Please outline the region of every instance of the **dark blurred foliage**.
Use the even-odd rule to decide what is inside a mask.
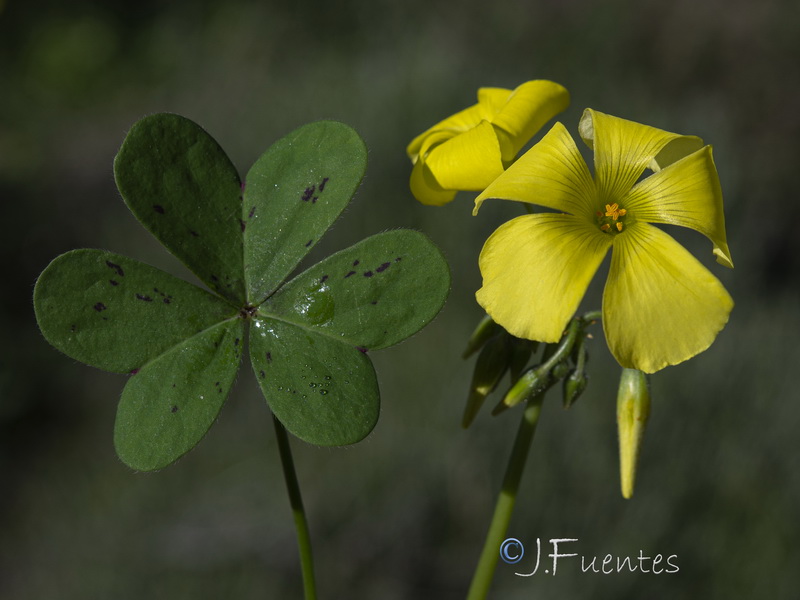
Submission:
[[[571,90],[574,105],[560,118],[574,134],[584,106],[704,139],[713,144],[723,186],[734,272],[712,265],[709,241],[690,233],[675,233],[722,279],[737,301],[731,321],[711,349],[686,364],[664,370],[652,380],[654,404],[634,500],[623,502],[618,491],[614,406],[617,370],[598,331],[591,349],[590,388],[573,409],[564,412],[555,397],[547,401],[509,534],[535,546],[535,538],[578,537],[571,549],[587,556],[677,555],[679,574],[583,574],[578,562],[561,562],[557,576],[516,577],[512,566],[498,564],[494,598],[794,598],[797,594],[800,395],[795,384],[800,326],[800,239],[795,230],[800,129],[800,4],[790,0],[629,1],[543,0],[527,2],[456,0],[157,2],[0,0],[0,194],[3,210],[0,374],[0,597],[11,600],[109,598],[296,598],[302,596],[295,542],[268,413],[249,372],[242,376],[218,422],[200,446],[172,467],[150,475],[132,473],[115,458],[111,437],[115,407],[124,379],[83,367],[49,347],[36,329],[30,298],[36,275],[58,254],[74,247],[102,247],[133,256],[191,280],[193,276],[157,244],[126,210],[114,186],[111,164],[128,127],[145,114],[168,110],[193,118],[218,139],[243,174],[272,141],[310,119],[337,118],[354,126],[368,142],[371,163],[362,190],[315,254],[315,258],[383,229],[402,226],[421,228],[444,249],[455,275],[451,300],[435,323],[404,345],[374,354],[384,396],[381,423],[364,443],[342,450],[293,444],[314,538],[321,598],[462,598],[477,559],[519,413],[511,410],[494,419],[482,412],[468,432],[458,427],[472,364],[458,358],[481,313],[472,296],[480,283],[476,262],[482,241],[520,208],[491,202],[473,219],[469,194],[441,210],[418,206],[408,193],[405,144],[425,127],[472,102],[477,86],[514,86],[528,79],[551,78]],[[599,287],[591,289],[587,307],[599,306]]]

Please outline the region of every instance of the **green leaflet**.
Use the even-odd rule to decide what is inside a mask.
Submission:
[[[245,298],[240,236],[243,226],[241,219],[241,183],[236,169],[214,139],[194,122],[175,114],[157,114],[142,119],[131,128],[114,162],[114,172],[118,188],[131,212],[154,236],[213,290],[232,301],[241,301]]]
[[[344,445],[358,442],[372,430],[377,421],[379,412],[379,390],[371,360],[356,347],[284,322],[257,316],[251,329],[250,344],[251,361],[259,383],[271,409],[289,432],[307,442],[320,445]]]
[[[114,439],[118,455],[127,464],[135,469],[145,471],[164,467],[176,460],[196,445],[211,426],[227,397],[238,370],[244,340],[245,326],[243,320],[236,318],[218,324],[178,344],[142,367],[126,384],[119,404],[115,426]]]
[[[347,205],[361,182],[366,168],[366,147],[356,132],[342,123],[330,121],[319,121],[303,126],[280,140],[264,153],[247,174],[243,206],[245,274],[250,305],[258,305],[281,284],[333,223]]]
[[[114,440],[120,459],[137,470],[154,470],[172,463],[196,445],[216,419],[235,378],[248,329],[252,367],[272,411],[291,433],[320,446],[352,444],[364,438],[376,424],[380,405],[377,379],[366,352],[396,343],[424,327],[442,308],[450,286],[449,268],[438,249],[421,233],[401,229],[373,236],[318,263],[287,284],[282,283],[348,204],[363,175],[367,156],[363,142],[350,127],[329,120],[306,125],[274,144],[249,171],[243,203],[238,174],[216,142],[197,125],[178,115],[151,115],[133,126],[115,161],[115,178],[127,204],[141,222],[216,293],[210,293],[138,261],[102,250],[75,250],[58,257],[41,274],[33,294],[38,325],[49,342],[69,356],[98,368],[132,374],[119,401]]]
[[[445,260],[436,246],[422,233],[406,230],[396,230],[375,235],[331,256],[310,268],[285,285],[259,308],[259,314],[273,315],[349,344],[371,350],[384,348],[405,339],[423,327],[438,310],[449,289],[450,279]]]
[[[160,270],[135,260],[102,250],[81,249],[68,252],[55,259],[40,275],[34,291],[34,304],[40,329],[51,344],[72,358],[107,371],[126,373],[138,368],[176,344],[221,321],[237,314],[237,309],[220,298]]]

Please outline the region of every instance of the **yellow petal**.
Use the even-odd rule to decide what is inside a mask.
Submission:
[[[413,166],[410,178],[410,188],[415,198],[424,205],[441,206],[450,202],[455,198],[456,191],[452,190],[443,190],[438,184],[427,167],[424,160],[418,160]]]
[[[510,89],[490,87],[486,87],[478,89],[478,104],[481,108],[482,112],[482,119],[487,120],[491,122],[492,118],[500,112],[513,92]]]
[[[535,80],[521,84],[508,97],[506,102],[491,120],[492,124],[497,128],[505,161],[511,161],[539,130],[548,121],[568,107],[570,99],[568,91],[562,85],[546,80]]]
[[[731,297],[719,281],[685,249],[666,233],[644,222],[635,222],[615,237],[610,271],[603,298],[603,325],[609,348],[621,366],[651,373],[686,360],[707,349],[728,320],[733,304]]]
[[[595,176],[601,204],[617,201],[629,192],[644,171],[655,160],[669,143],[684,139],[673,146],[674,151],[684,150],[693,143],[691,138],[612,116],[586,108],[579,124],[579,133],[590,148],[594,149]],[[665,152],[662,159],[666,163],[674,157],[673,153]]]
[[[476,104],[465,109],[441,121],[413,139],[407,148],[407,154],[413,161],[420,152],[421,147],[426,141],[429,136],[436,134],[447,133],[446,138],[452,137],[460,133],[468,130],[476,126],[483,120],[485,120],[485,109],[478,104]]]
[[[600,232],[597,227],[571,215],[546,213],[520,216],[504,224],[493,233],[486,242],[480,256],[479,263],[484,285],[476,294],[477,301],[493,319],[514,336],[546,342],[555,342],[560,339],[569,319],[573,316],[593,276],[611,244],[611,237]]]
[[[595,187],[587,166],[566,128],[559,122],[535,145],[524,154],[476,198],[473,214],[477,213],[484,200],[488,198],[498,198],[535,204],[570,213],[591,220],[595,209]]]
[[[623,203],[635,215],[636,219],[654,223],[675,224],[693,229],[708,237],[714,245],[714,253],[720,263],[729,267],[733,266],[726,239],[722,194],[710,146],[706,146],[645,179],[635,186]]]
[[[492,125],[487,121],[482,121],[476,126],[438,145],[429,151],[425,160],[428,168],[438,184],[442,189],[457,190],[482,190],[503,172],[503,167],[499,144]]]

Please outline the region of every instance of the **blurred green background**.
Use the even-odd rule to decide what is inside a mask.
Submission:
[[[354,202],[314,254],[320,256],[384,229],[403,226],[421,229],[439,244],[452,264],[452,298],[434,323],[402,346],[372,354],[383,389],[382,419],[368,440],[347,449],[319,449],[294,441],[294,451],[315,545],[320,599],[463,598],[479,553],[519,415],[515,410],[493,419],[485,410],[467,432],[459,424],[472,364],[458,356],[481,311],[472,296],[481,283],[476,259],[486,236],[520,209],[511,203],[489,203],[473,218],[469,193],[441,210],[419,206],[408,192],[405,143],[432,123],[473,102],[479,85],[514,87],[525,80],[548,77],[571,90],[573,105],[560,118],[574,134],[584,106],[677,132],[699,135],[713,145],[725,195],[728,236],[737,269],[730,272],[712,263],[710,242],[695,234],[678,235],[723,281],[737,301],[730,323],[708,352],[652,378],[654,404],[634,499],[624,502],[618,491],[615,402],[618,369],[598,334],[592,348],[590,389],[571,411],[563,411],[556,393],[547,400],[509,533],[534,549],[536,538],[578,538],[566,551],[592,556],[677,555],[678,574],[582,573],[576,558],[560,562],[557,576],[516,577],[528,564],[498,566],[492,598],[795,598],[800,585],[798,334],[800,330],[800,236],[797,232],[800,119],[800,3],[791,0],[607,1],[295,0],[208,2],[0,0],[0,197],[3,206],[0,384],[0,598],[7,599],[299,598],[302,594],[294,536],[268,411],[247,368],[217,422],[201,445],[173,466],[151,475],[131,472],[113,454],[112,431],[116,402],[125,379],[77,364],[47,345],[36,328],[30,299],[36,276],[56,255],[74,247],[100,247],[123,253],[192,280],[193,276],[155,242],[126,209],[115,188],[111,162],[129,127],[145,114],[169,110],[196,120],[216,138],[243,173],[274,140],[307,121],[334,117],[356,127],[371,148],[367,177]],[[587,307],[599,306],[599,287],[591,289]]]

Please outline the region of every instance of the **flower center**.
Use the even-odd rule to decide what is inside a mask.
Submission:
[[[605,204],[605,211],[596,211],[596,220],[600,229],[605,233],[614,234],[622,232],[624,227],[624,218],[628,210],[619,207],[618,203]]]

